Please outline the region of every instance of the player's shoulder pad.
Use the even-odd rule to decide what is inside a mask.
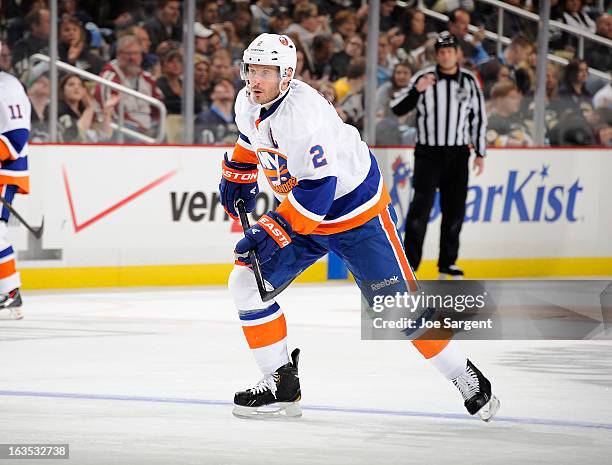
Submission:
[[[0,86],[7,92],[13,91],[14,92],[20,90],[25,93],[23,86],[19,80],[14,76],[10,74],[0,70]]]
[[[273,124],[287,134],[294,134],[298,138],[306,137],[311,134],[313,134],[323,126],[333,126],[334,119],[338,117],[334,107],[316,90],[307,84],[298,80],[294,80],[291,84],[291,88],[285,100],[279,109],[281,117]]]

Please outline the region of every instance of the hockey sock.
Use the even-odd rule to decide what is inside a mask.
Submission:
[[[264,376],[271,374],[278,368],[288,363],[289,359],[287,348],[287,331],[285,318],[282,310],[276,302],[266,308],[257,310],[245,311],[240,311],[239,315],[243,331],[247,341]]]
[[[417,340],[413,341],[414,345],[425,358],[429,360],[440,373],[450,381],[455,378],[465,371],[467,363],[467,358],[459,348],[456,342],[449,339],[445,340]]]

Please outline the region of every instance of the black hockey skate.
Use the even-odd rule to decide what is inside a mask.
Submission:
[[[22,304],[22,300],[20,294],[19,288],[17,288],[6,294],[0,294],[0,310],[8,309],[10,313],[10,316],[12,319],[19,320],[23,318],[23,314],[21,311]]]
[[[468,360],[465,372],[452,380],[453,384],[459,389],[465,401],[464,404],[470,415],[478,414],[481,419],[486,422],[492,420],[500,407],[500,401],[492,394],[490,381]]]
[[[295,349],[291,354],[291,361],[277,369],[274,373],[265,377],[252,388],[235,393],[233,414],[240,418],[301,417],[302,413],[299,404],[301,393],[298,372],[299,349]]]
[[[455,264],[443,267],[439,267],[439,280],[454,279],[458,280],[463,279],[464,273],[462,269],[457,266]]]

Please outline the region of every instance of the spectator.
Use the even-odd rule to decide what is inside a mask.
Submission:
[[[6,42],[2,42],[0,49],[0,71],[3,71],[7,73],[15,75],[15,72],[12,66],[12,57],[11,50],[9,46]]]
[[[486,99],[490,99],[490,93],[491,89],[497,82],[512,81],[512,76],[511,71],[508,66],[504,65],[497,59],[491,59],[480,66],[480,76],[483,82],[483,92]]]
[[[62,0],[60,3],[60,15],[65,14],[74,17],[83,25],[89,22],[94,22],[94,20],[90,14],[86,11],[79,7],[79,0]]]
[[[499,58],[502,64],[506,65],[513,73],[519,68],[528,66],[528,61],[533,45],[525,36],[519,35],[512,38],[511,42],[504,50],[502,54]]]
[[[104,78],[131,88],[157,99],[163,100],[163,95],[159,90],[153,77],[147,72],[142,70],[142,46],[139,40],[134,35],[124,35],[117,42],[117,58],[107,63],[100,74]],[[159,114],[147,102],[128,95],[124,94],[121,97],[124,113],[125,125],[144,134],[152,135],[155,131],[155,123],[159,118]],[[96,89],[96,98],[100,104],[109,100],[114,91],[109,88],[98,85]]]
[[[588,76],[588,66],[584,60],[574,59],[566,66],[563,82],[559,90],[559,97],[562,110],[569,109],[578,110],[581,102],[585,101],[590,103],[592,99],[592,95],[588,91],[585,86]]]
[[[346,116],[338,104],[338,100],[336,90],[332,83],[328,82],[321,84],[319,91],[334,107],[340,118],[344,121],[346,120]]]
[[[585,49],[585,60],[590,67],[605,71],[612,71],[612,51],[608,46],[594,42],[586,42],[590,44]],[[596,33],[601,36],[606,38],[612,40],[612,14],[604,13],[596,20]]]
[[[308,2],[304,2],[298,4],[295,8],[293,17],[294,22],[287,30],[288,33],[296,33],[300,37],[300,41],[307,49],[311,49],[314,38],[321,30],[321,26],[317,16],[318,11],[316,6]]]
[[[250,10],[252,17],[252,30],[255,36],[265,32],[270,32],[270,21],[278,5],[278,0],[258,0],[250,6]]]
[[[593,105],[596,110],[600,109],[605,108],[612,110],[612,82],[608,80],[608,83],[596,92],[593,98]]]
[[[151,41],[149,35],[147,31],[144,27],[140,26],[132,26],[126,30],[126,34],[131,34],[138,38],[142,46],[143,51],[142,64],[142,69],[152,73],[154,66],[159,63],[159,57],[153,53],[151,53]]]
[[[333,36],[335,43],[335,47],[334,51],[337,53],[343,50],[345,50],[347,41],[357,34],[358,22],[355,13],[349,10],[341,10],[334,16],[333,25],[334,31]]]
[[[94,102],[80,77],[74,74],[64,75],[59,84],[58,127],[58,134],[60,142],[81,142],[107,140],[112,136],[112,130],[110,126],[111,114],[119,99],[118,95],[111,96],[105,103],[104,108],[102,125],[98,127],[95,117]]]
[[[47,142],[49,137],[48,126],[48,106],[50,99],[50,82],[46,72],[49,66],[45,63],[38,63],[30,69],[28,81],[26,82],[27,94],[30,100],[32,106],[31,117],[30,141],[37,142]]]
[[[531,41],[535,41],[537,37],[537,23],[505,10],[503,14],[503,35],[507,37],[514,37],[518,35],[522,35]],[[495,10],[491,14],[487,15],[484,21],[485,29],[493,31],[497,31],[498,12]],[[502,0],[506,3],[518,8],[524,8],[525,0]],[[489,41],[485,47],[489,53],[493,53],[495,46],[495,42]]]
[[[519,146],[534,146],[533,140],[526,125],[523,118],[520,114],[522,96],[515,83],[508,81],[496,83],[491,90],[491,98],[492,106],[491,113],[488,119],[487,134],[487,143],[496,147]]]
[[[197,21],[194,25],[195,45],[195,49],[196,53],[210,59],[215,50],[222,49],[220,37],[215,31],[204,26]]]
[[[295,74],[296,78],[311,85],[315,84],[312,76],[312,72],[308,64],[307,58],[303,50],[296,46],[296,55],[297,59],[296,66],[296,72]]]
[[[363,55],[364,45],[363,39],[357,34],[349,38],[345,43],[344,50],[341,51],[334,54],[331,59],[331,73],[330,80],[335,81],[342,77],[346,76],[348,67],[350,62],[353,58],[360,57]]]
[[[565,0],[564,5],[561,21],[571,26],[594,33],[596,32],[596,26],[594,21],[583,10],[583,0]]]
[[[393,14],[397,4],[397,0],[381,0],[380,5],[380,33],[386,32],[393,28],[398,26],[397,21],[394,14]]]
[[[357,57],[352,59],[348,67],[346,77],[341,78],[334,83],[334,88],[335,88],[338,101],[342,103],[346,97],[350,94],[358,93],[362,90],[365,83],[366,65],[365,59],[361,57]]]
[[[330,34],[321,34],[314,37],[313,44],[313,78],[317,80],[329,81],[332,73],[331,59],[332,57],[334,41]]]
[[[288,9],[282,5],[275,11],[273,15],[270,19],[269,24],[270,32],[278,34],[287,34],[287,30],[292,23],[292,19]]]
[[[210,78],[210,62],[205,58],[196,58],[194,80],[194,91],[196,104],[194,110],[196,114],[204,110],[210,103],[210,96],[212,89]]]
[[[396,64],[402,61],[408,61],[415,62],[412,56],[406,52],[406,50],[402,47],[404,43],[406,38],[402,31],[398,27],[394,27],[387,32],[387,36],[389,40],[389,49],[391,57],[393,63]]]
[[[252,40],[253,35],[252,30],[252,15],[249,9],[239,9],[232,14],[232,19],[230,23],[226,23],[226,34],[228,35],[229,45],[233,61],[241,61],[244,50]]]
[[[64,15],[59,26],[59,38],[58,51],[59,59],[82,70],[90,72],[94,74],[99,74],[104,64],[103,60],[97,55],[89,51],[86,41],[86,36],[85,31],[76,17],[72,16]]]
[[[182,83],[181,79],[183,72],[183,57],[179,50],[171,50],[162,59],[162,75],[157,81],[157,86],[162,93],[168,114],[182,114]]]
[[[385,35],[381,34],[378,39],[378,54],[377,77],[377,87],[379,87],[390,79],[393,69],[398,60],[394,61],[390,52],[391,48],[389,38]]]
[[[44,8],[40,8],[32,11],[26,16],[25,21],[30,31],[30,35],[17,41],[14,45],[12,52],[12,63],[19,76],[27,69],[28,65],[27,61],[31,55],[38,53],[48,48],[50,32],[50,13],[48,9]]]
[[[379,119],[391,113],[389,104],[394,94],[399,90],[408,86],[413,73],[413,70],[409,62],[404,61],[395,65],[391,79],[378,88],[376,96],[376,101],[377,107],[376,114]]]
[[[470,24],[470,15],[466,10],[460,9],[456,9],[449,13],[448,28],[449,32],[457,38],[465,58],[470,60],[476,64],[482,63],[488,60],[489,56],[482,44],[485,37],[485,31],[483,26],[480,26],[477,33],[473,35],[467,31]]]
[[[404,29],[404,34],[407,38],[403,46],[409,52],[415,52],[414,56],[423,52],[426,44],[428,41],[432,46],[435,41],[435,37],[429,37],[426,31],[426,19],[425,15],[422,11],[415,9],[410,9],[405,12]],[[423,49],[419,51],[420,47]]]
[[[223,78],[229,79],[233,81],[234,77],[232,73],[232,62],[230,53],[224,49],[220,49],[215,52],[212,57],[211,64],[211,76],[210,78],[212,82],[216,82]]]
[[[197,115],[196,124],[198,138],[197,142],[207,144],[228,144],[235,143],[239,135],[237,127],[235,123],[234,104],[236,93],[233,83],[230,79],[224,78],[215,83],[211,97],[212,103],[208,109]]]
[[[365,59],[361,58],[355,58],[350,64],[347,76],[349,87],[348,91],[341,101],[340,106],[341,110],[346,116],[345,122],[356,127],[359,131],[363,130],[365,112],[364,91],[365,87],[366,69]]]
[[[147,31],[150,39],[152,48],[156,49],[159,44],[165,41],[170,40],[180,42],[182,39],[182,27],[180,22],[181,14],[181,3],[177,0],[159,0],[156,16],[144,22],[144,27]]]

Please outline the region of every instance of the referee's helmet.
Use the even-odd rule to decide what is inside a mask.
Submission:
[[[454,35],[447,31],[444,31],[439,34],[437,38],[434,46],[436,51],[442,48],[449,47],[458,48],[458,41]]]

